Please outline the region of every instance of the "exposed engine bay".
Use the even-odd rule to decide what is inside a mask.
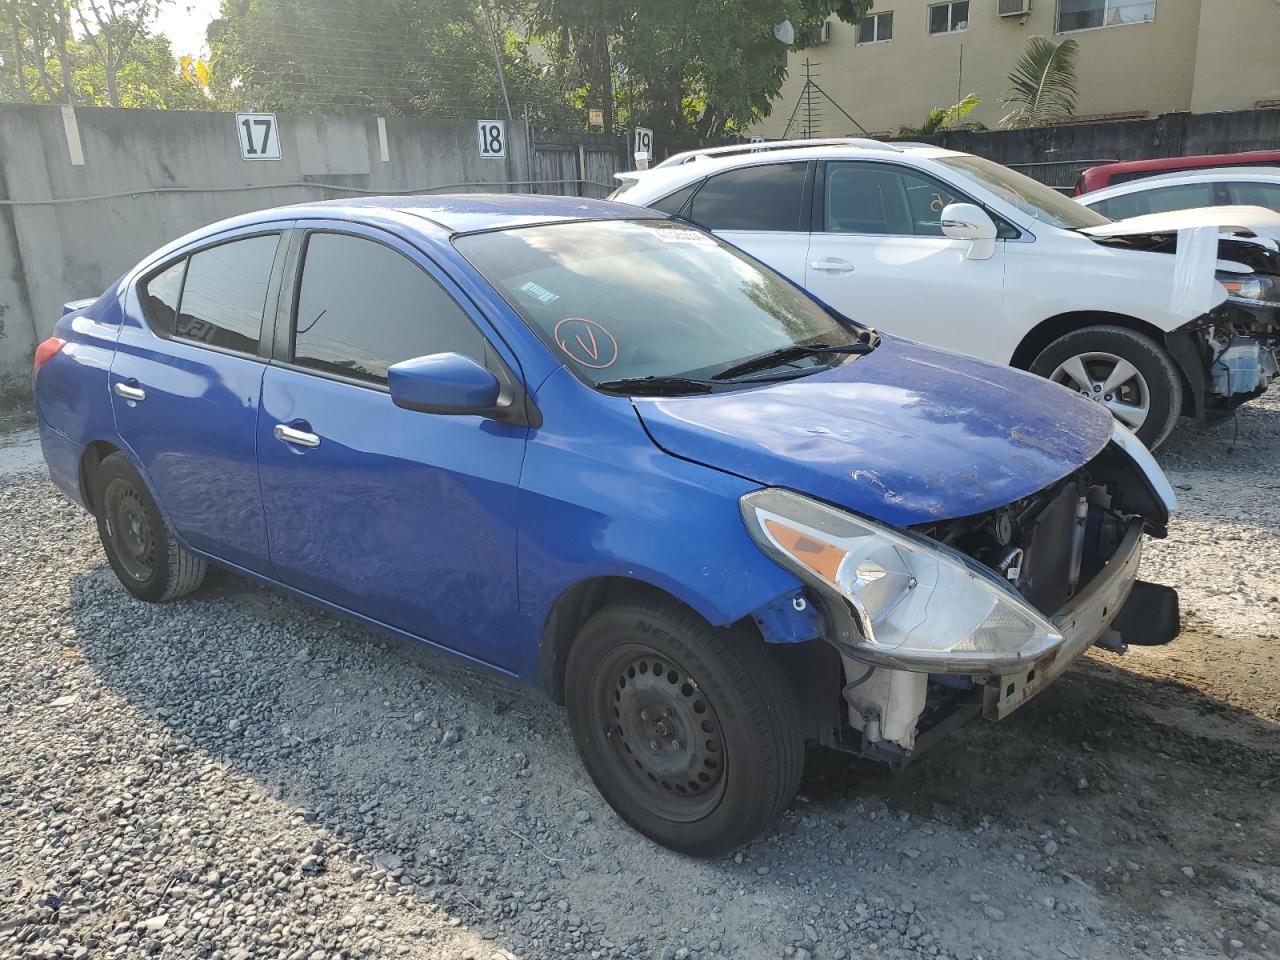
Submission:
[[[873,666],[842,652],[846,682],[843,690],[848,726],[860,736],[848,746],[869,757],[902,765],[920,752],[928,742],[981,710],[991,719],[1002,718],[1048,685],[1094,642],[1121,653],[1126,643],[1154,645],[1170,642],[1178,633],[1177,596],[1170,588],[1134,581],[1142,532],[1163,539],[1168,518],[1167,507],[1128,455],[1113,443],[1082,468],[1041,491],[993,511],[918,528],[916,532],[959,551],[998,574],[1032,606],[1056,623],[1069,621],[1073,605],[1083,605],[1092,585],[1126,579],[1118,564],[1129,566],[1128,582],[1121,586],[1111,609],[1100,610],[1101,633],[1064,641],[1062,649],[1010,675],[941,675]]]

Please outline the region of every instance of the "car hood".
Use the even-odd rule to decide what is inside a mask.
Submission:
[[[1112,418],[1105,409],[1039,377],[885,335],[878,350],[808,377],[736,392],[671,398],[634,398],[635,408],[655,443],[670,454],[768,485],[791,488],[893,525],[903,526],[977,514],[1032,494],[1082,466],[1104,448],[1113,433]]]
[[[1242,231],[1273,238],[1280,237],[1280,214],[1259,206],[1237,205],[1197,208],[1149,214],[1111,222],[1099,226],[1083,228],[1079,232],[1092,237],[1133,237],[1176,232],[1181,230],[1211,228],[1229,232]]]

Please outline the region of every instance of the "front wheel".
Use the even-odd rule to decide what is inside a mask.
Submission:
[[[574,739],[586,769],[607,802],[638,831],[666,847],[701,858],[721,855],[754,838],[780,815],[796,794],[803,765],[804,742],[794,693],[756,635],[715,630],[690,611],[669,600],[650,600],[609,606],[588,619],[571,648],[566,669],[567,708]]]
[[[1108,409],[1117,420],[1134,432],[1148,448],[1155,449],[1168,437],[1181,411],[1183,394],[1181,377],[1167,351],[1148,336],[1128,328],[1108,325],[1087,327],[1068,333],[1054,341],[1039,354],[1030,366],[1030,371],[1067,387]]]

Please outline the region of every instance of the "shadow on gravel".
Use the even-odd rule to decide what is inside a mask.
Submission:
[[[771,835],[748,848],[748,869],[730,860],[699,864],[655,848],[617,821],[596,795],[577,762],[561,712],[537,695],[420,645],[385,636],[227,574],[213,571],[206,589],[187,601],[159,608],[133,603],[102,569],[72,578],[72,610],[84,659],[105,683],[144,713],[161,719],[180,739],[248,775],[390,873],[400,870],[416,896],[460,921],[491,925],[514,916],[503,888],[533,890],[568,879],[592,895],[615,929],[640,940],[655,908],[669,925],[698,914],[701,886],[771,892],[775,875],[811,875],[814,846],[840,851],[822,858],[824,882],[855,890],[876,870],[881,889],[913,888],[937,826],[980,837],[1000,828],[1009,868],[1096,892],[1104,912],[1124,911],[1192,927],[1206,937],[1263,866],[1280,864],[1276,797],[1280,753],[1251,751],[1148,708],[1174,701],[1256,737],[1275,728],[1174,682],[1134,676],[1115,658],[1092,657],[1003,724],[975,721],[901,773],[827,752],[812,753],[796,807]],[[860,847],[867,820],[905,814],[926,824]],[[932,867],[965,892],[976,867],[951,849]],[[630,906],[644,881],[646,906]],[[1008,832],[1027,841],[1015,855]]]

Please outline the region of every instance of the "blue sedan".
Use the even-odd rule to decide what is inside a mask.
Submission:
[[[143,260],[95,300],[72,302],[36,355],[36,392],[44,453],[55,484],[95,515],[107,559],[126,590],[142,601],[170,601],[197,589],[212,562],[539,687],[565,706],[584,766],[618,815],[655,841],[697,856],[720,855],[762,832],[794,797],[808,744],[830,746],[902,766],[969,713],[1000,719],[1039,693],[1093,644],[1165,643],[1179,632],[1176,592],[1135,580],[1144,537],[1164,535],[1174,495],[1149,453],[1102,409],[1040,378],[890,337],[839,315],[752,258],[689,225],[629,206],[567,198],[478,196],[369,199],[278,208],[225,221],[187,235]]]

